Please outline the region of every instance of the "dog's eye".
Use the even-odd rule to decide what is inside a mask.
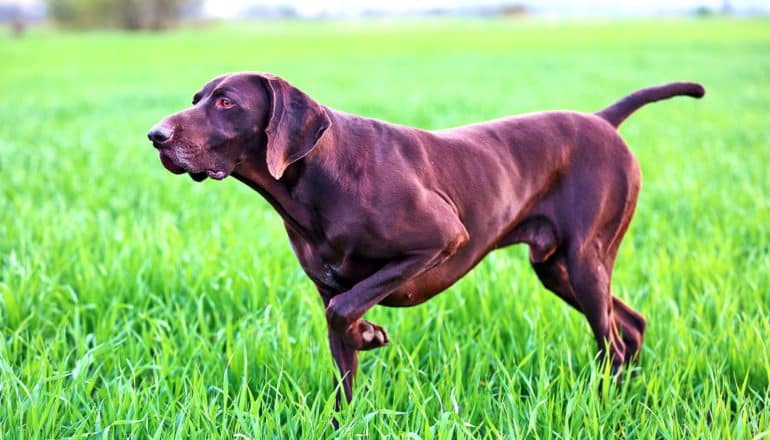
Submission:
[[[220,97],[222,98],[217,99],[216,104],[217,107],[226,109],[229,108],[233,107],[235,104],[229,99],[225,97]]]

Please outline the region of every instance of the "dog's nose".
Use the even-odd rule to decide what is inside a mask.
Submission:
[[[161,145],[167,142],[171,139],[173,132],[170,128],[164,125],[159,124],[154,127],[149,131],[147,135],[149,139],[156,145]]]

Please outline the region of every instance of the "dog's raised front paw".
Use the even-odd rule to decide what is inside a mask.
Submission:
[[[346,330],[344,338],[345,344],[359,351],[369,350],[386,345],[389,341],[387,334],[383,328],[366,320],[358,320],[351,324]]]

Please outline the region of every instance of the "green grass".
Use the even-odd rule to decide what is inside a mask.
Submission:
[[[638,87],[673,80],[701,80],[709,91],[702,101],[683,98],[651,105],[632,117],[620,130],[640,160],[644,182],[637,213],[618,258],[613,289],[649,319],[639,376],[596,393],[604,372],[592,362],[596,350],[586,320],[540,286],[521,247],[496,252],[449,291],[416,309],[373,309],[367,317],[388,329],[392,344],[363,355],[355,401],[339,414],[340,437],[453,438],[761,438],[770,435],[770,219],[770,24],[766,21],[686,21],[561,22],[557,21],[250,24],[140,35],[103,32],[66,35],[38,28],[19,41],[0,36],[0,347],[0,438],[319,438],[331,436],[335,372],[328,349],[322,303],[295,260],[278,217],[256,193],[234,180],[198,183],[166,173],[144,135],[160,117],[188,105],[194,91],[212,76],[231,70],[263,70],[281,74],[324,104],[346,111],[427,128],[440,128],[512,114],[555,108],[595,111]]]

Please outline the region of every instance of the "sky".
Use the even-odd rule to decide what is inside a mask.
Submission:
[[[206,16],[222,18],[236,18],[245,7],[251,5],[272,6],[279,5],[292,5],[302,16],[315,16],[321,13],[327,13],[333,15],[355,15],[363,10],[369,9],[382,10],[394,13],[399,13],[436,8],[453,8],[479,5],[524,4],[539,12],[558,13],[569,15],[650,15],[663,11],[676,12],[689,11],[703,5],[713,10],[720,10],[725,0],[419,0],[255,0],[203,0],[203,10]],[[736,11],[757,10],[770,11],[770,0],[728,0]],[[0,4],[15,4],[23,6],[41,5],[45,0],[0,0]]]
[[[534,6],[539,10],[572,14],[588,13],[602,15],[618,15],[651,14],[661,11],[677,11],[692,10],[700,6],[705,6],[718,11],[722,6],[725,0],[530,0],[491,1],[487,0],[425,0],[421,1],[409,0],[283,0],[276,2],[261,0],[204,0],[204,11],[208,16],[227,18],[237,17],[239,11],[249,4],[266,5],[292,5],[301,15],[312,16],[324,12],[335,14],[352,14],[365,9],[375,9],[398,13],[441,7],[447,8],[477,5],[497,5],[505,3],[515,4],[519,3]],[[765,9],[770,8],[770,0],[729,0],[736,9],[760,8]]]

